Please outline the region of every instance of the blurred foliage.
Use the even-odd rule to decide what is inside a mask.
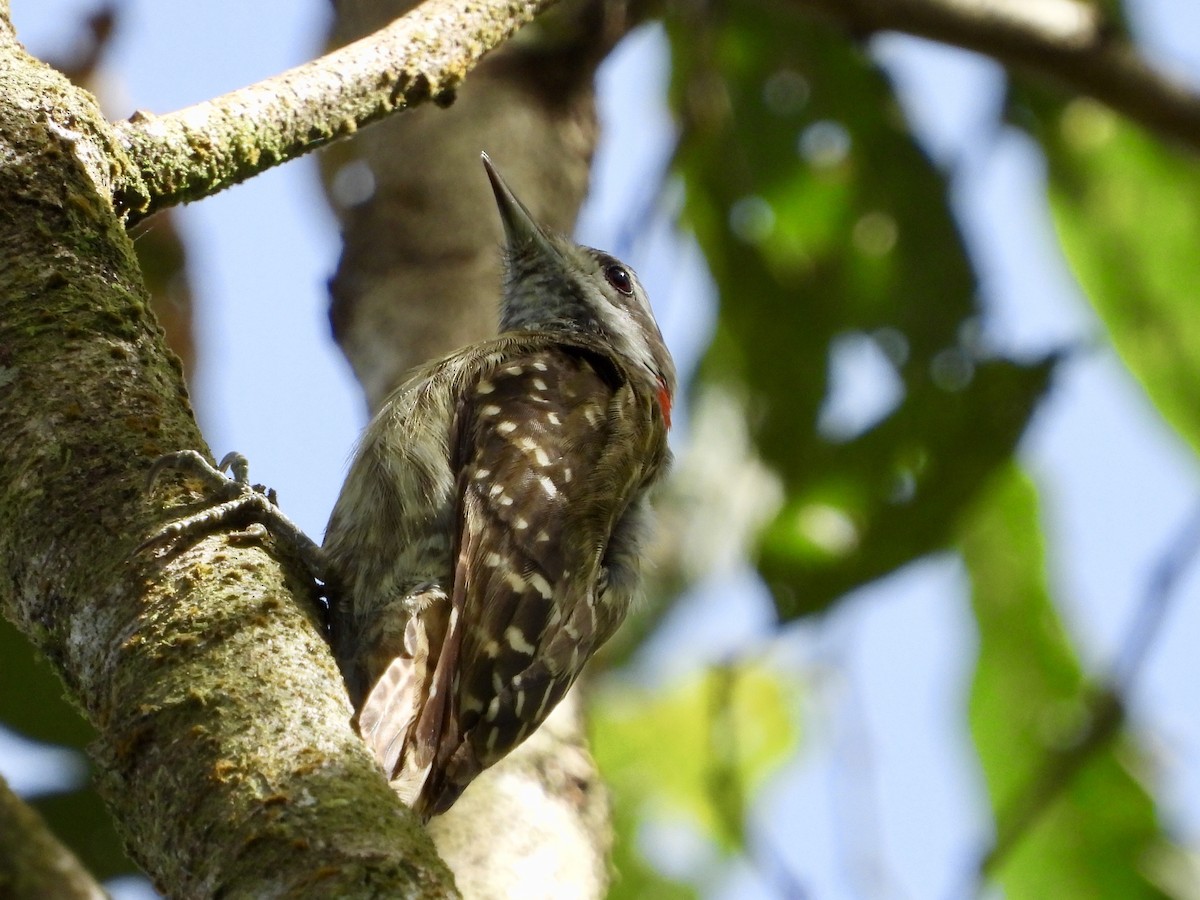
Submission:
[[[46,661],[34,651],[28,640],[5,619],[0,618],[0,686],[0,722],[33,740],[81,749],[94,733],[78,711],[65,699],[63,686]]]
[[[641,811],[628,801],[628,795],[618,789],[614,793],[613,818],[614,831],[617,836],[612,853],[613,879],[607,896],[608,900],[693,900],[701,895],[696,887],[670,878],[660,873],[639,851],[636,838],[641,820]]]
[[[95,734],[76,709],[65,699],[63,686],[46,661],[36,654],[26,639],[7,621],[0,617],[0,722],[30,739],[82,751]],[[58,794],[44,795],[30,801],[43,817],[55,835],[74,851],[92,875],[101,880],[137,871],[126,856],[109,815],[95,790],[85,783],[79,788]]]
[[[779,5],[736,0],[716,7],[693,2],[667,24],[672,48],[672,104],[682,128],[674,164],[686,190],[685,223],[694,231],[719,288],[719,319],[698,377],[741,398],[756,451],[784,482],[783,508],[757,539],[756,561],[784,620],[827,608],[852,590],[926,554],[960,542],[974,574],[981,653],[972,704],[972,723],[981,760],[1000,814],[1055,750],[1050,732],[1069,736],[1090,693],[1042,581],[1041,532],[1034,513],[994,485],[1020,482],[1011,467],[1017,443],[1050,381],[1056,358],[1030,363],[989,357],[978,341],[976,281],[948,203],[948,180],[918,148],[899,113],[890,84],[847,36]],[[1136,342],[1136,329],[1152,327],[1146,306],[1170,307],[1176,320],[1159,310],[1156,323],[1172,336],[1148,335],[1127,358],[1146,382],[1153,354],[1166,408],[1187,402],[1200,365],[1163,347],[1190,344],[1195,322],[1182,323],[1186,301],[1176,285],[1195,282],[1194,221],[1200,221],[1192,185],[1166,150],[1122,124],[1134,136],[1081,162],[1049,140],[1056,212],[1068,251],[1091,262],[1093,278],[1080,274],[1121,343]],[[1066,784],[1034,838],[1021,841],[999,872],[1008,896],[1155,896],[1146,872],[1168,851],[1150,798],[1108,748]],[[821,416],[835,386],[829,378],[837,342],[850,334],[870,340],[897,378],[899,401],[876,422],[849,436],[822,429]],[[1131,155],[1142,164],[1137,187],[1129,187],[1121,168]],[[995,516],[1027,514],[1012,533],[986,517]],[[1146,208],[1164,209],[1162,225],[1139,229]],[[1180,256],[1192,260],[1182,278],[1168,274]],[[710,785],[708,802],[720,809],[721,792]],[[1122,759],[1137,755],[1128,741]]]
[[[997,877],[1009,899],[1054,897],[1123,900],[1167,896],[1149,880],[1172,856],[1159,828],[1152,799],[1130,769],[1140,759],[1135,747],[1120,736],[1090,751],[1077,776],[1066,785],[1038,777],[1060,757],[1075,752],[1094,706],[1093,695],[1051,600],[1044,570],[1044,554],[1035,487],[1014,465],[1000,473],[963,524],[961,549],[972,579],[972,601],[979,629],[979,652],[970,701],[970,726],[1002,833],[1008,825],[1007,816],[1030,803],[1029,791],[1055,792],[1041,816],[1030,824],[1020,841],[1000,864]]]
[[[618,826],[631,827],[646,819],[681,822],[696,828],[725,855],[746,848],[745,819],[748,801],[799,747],[799,689],[783,673],[756,662],[711,667],[665,689],[652,690],[611,675],[591,698],[592,750],[616,793]],[[671,896],[670,890],[638,855],[632,829],[618,843],[617,869],[622,874],[611,897]]]
[[[1013,93],[1012,116],[1035,135],[1047,155],[1050,204],[1067,259],[1105,325],[1118,353],[1165,418],[1196,451],[1200,449],[1200,317],[1196,313],[1196,290],[1200,279],[1200,167],[1195,158],[1164,144],[1095,102],[1085,99],[1066,99],[1024,82]]]
[[[714,340],[701,369],[701,380],[722,383],[743,398],[759,452],[783,478],[787,501],[757,547],[758,563],[785,619],[826,608],[849,590],[949,543],[955,518],[995,467],[1008,458],[1047,382],[1048,363],[1026,367],[1007,360],[982,361],[975,345],[975,278],[948,205],[946,180],[914,143],[885,78],[856,46],[830,27],[798,18],[787,7],[737,0],[717,7],[690,5],[668,26],[673,56],[673,103],[683,127],[675,163],[686,188],[685,222],[696,234],[720,290],[720,312]],[[821,433],[817,422],[830,390],[827,373],[836,338],[859,333],[873,340],[903,386],[900,406],[879,427],[837,441]]]

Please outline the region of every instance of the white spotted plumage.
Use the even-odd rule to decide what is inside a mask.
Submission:
[[[561,698],[593,651],[609,637],[625,615],[637,587],[649,489],[665,474],[669,459],[666,437],[675,382],[673,366],[636,277],[613,258],[541,230],[485,160],[508,237],[500,335],[417,371],[386,402],[366,431],[327,529],[324,548],[336,598],[332,615],[333,644],[358,714],[359,728],[402,796],[426,817],[447,809],[472,779],[531,733]]]

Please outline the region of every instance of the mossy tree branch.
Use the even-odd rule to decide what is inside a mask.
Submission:
[[[141,112],[116,126],[122,144],[137,169],[133,177],[116,180],[117,208],[133,222],[162,208],[208,196],[274,166],[304,154],[397,111],[431,100],[440,105],[450,103],[465,74],[488,53],[555,0],[428,0],[383,29],[320,58],[253,85],[161,117]]]
[[[137,180],[137,168],[92,98],[22,50],[0,6],[0,432],[0,610],[46,655],[99,735],[92,749],[102,791],[133,856],[170,896],[446,896],[454,893],[451,877],[413,816],[399,804],[349,723],[349,705],[322,635],[312,589],[298,565],[276,559],[262,546],[215,535],[172,556],[132,553],[178,503],[198,498],[181,479],[148,497],[143,488],[148,462],[163,451],[204,446],[189,406],[178,363],[164,348],[114,196],[117,186]]]

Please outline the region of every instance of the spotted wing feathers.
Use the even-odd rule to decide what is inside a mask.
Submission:
[[[406,801],[426,816],[446,810],[479,772],[497,761],[532,733],[561,699],[586,662],[623,617],[628,591],[615,602],[603,588],[623,561],[609,557],[610,543],[628,557],[632,542],[611,537],[642,505],[641,494],[665,457],[665,423],[655,420],[653,388],[638,392],[612,360],[577,347],[551,345],[495,360],[468,384],[455,387],[459,398],[448,437],[450,469],[455,480],[453,526],[447,584],[404,606],[413,612],[405,626],[401,650],[393,638],[388,656],[367,666],[381,675],[364,697],[358,726]]]
[[[452,606],[461,611],[462,639],[453,691],[457,709],[455,726],[443,731],[425,799],[432,813],[447,808],[477,773],[497,761],[532,732],[559,701],[599,642],[596,587],[609,534],[641,478],[640,448],[622,445],[613,422],[632,413],[621,405],[635,402],[625,378],[605,359],[555,348],[504,361],[464,394],[451,441],[452,467],[458,472],[458,536]]]

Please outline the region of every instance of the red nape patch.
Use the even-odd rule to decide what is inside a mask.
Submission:
[[[662,411],[665,423],[668,429],[671,427],[671,417],[672,399],[664,381],[659,378],[657,397],[660,407]]]

